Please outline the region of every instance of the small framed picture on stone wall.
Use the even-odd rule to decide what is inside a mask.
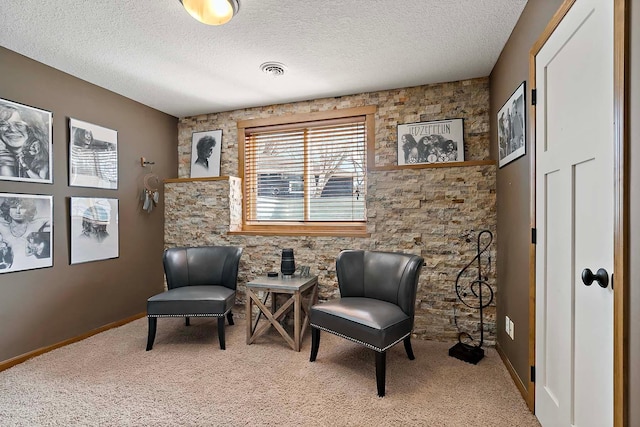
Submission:
[[[190,178],[207,177],[220,177],[220,171],[221,152],[222,134],[222,130],[211,130],[213,131],[195,132],[192,135],[192,147],[190,173]]]
[[[398,155],[398,165],[426,164],[456,162],[464,161],[463,124],[463,119],[450,119],[397,125]]]

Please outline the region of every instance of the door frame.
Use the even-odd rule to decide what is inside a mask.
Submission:
[[[614,266],[612,283],[614,287],[614,333],[613,354],[614,427],[622,427],[627,425],[628,394],[627,390],[628,376],[627,367],[628,341],[626,337],[628,330],[628,310],[626,302],[629,286],[628,264],[629,244],[629,177],[628,146],[629,142],[628,129],[628,87],[626,79],[629,65],[628,58],[628,14],[627,0],[612,0],[614,4],[614,188],[614,213],[613,217],[614,235]],[[535,269],[536,265],[535,244],[531,241],[529,248],[529,366],[535,367],[536,284]],[[565,0],[531,49],[529,57],[529,81],[532,91],[536,88],[535,57],[550,37],[576,0]],[[531,104],[529,134],[531,143],[530,170],[530,224],[532,229],[536,229],[536,173],[536,106]],[[531,411],[535,412],[535,384],[530,376],[527,381],[527,405]]]

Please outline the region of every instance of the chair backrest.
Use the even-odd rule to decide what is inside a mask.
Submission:
[[[397,305],[408,315],[413,319],[418,279],[425,259],[417,255],[392,252],[368,251],[360,250],[344,250],[338,256],[336,262],[337,276],[341,297],[366,297],[386,301]]]
[[[168,289],[186,286],[219,285],[236,290],[239,262],[243,249],[238,247],[230,246],[203,246],[201,247],[177,247],[166,249],[163,254],[163,262]]]

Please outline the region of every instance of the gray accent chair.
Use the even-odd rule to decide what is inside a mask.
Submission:
[[[311,306],[310,314],[310,324],[312,328],[312,343],[310,361],[315,362],[319,346],[321,329],[365,346],[376,351],[376,375],[378,396],[385,396],[386,350],[403,340],[409,360],[415,359],[411,346],[410,339],[414,321],[415,302],[418,280],[424,260],[421,256],[400,253],[357,250],[344,250],[337,256],[336,269],[340,294],[340,298]]]
[[[239,263],[243,248],[229,246],[205,246],[203,247],[178,247],[166,249],[163,254],[163,264],[166,277],[168,290],[147,299],[148,332],[147,351],[152,349],[155,338],[158,317],[185,317],[185,325],[190,326],[190,317],[218,317],[218,333],[220,348],[225,350],[225,315],[230,325],[234,325],[232,311],[235,300]]]

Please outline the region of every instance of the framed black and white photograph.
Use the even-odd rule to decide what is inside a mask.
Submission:
[[[52,195],[43,195],[0,193],[0,274],[5,273],[53,266],[52,250],[53,200]]]
[[[222,138],[222,130],[211,130],[213,131],[194,132],[192,135],[192,144],[191,159],[190,178],[207,177],[220,177],[220,171],[221,148]]]
[[[0,98],[0,179],[5,180],[45,183],[52,183],[52,112],[25,105]]]
[[[70,207],[71,221],[71,264],[110,259],[119,257],[118,199],[110,198],[99,198],[71,197]]]
[[[93,124],[70,118],[69,122],[70,130],[70,138],[69,185],[74,186],[113,189],[118,189],[118,168],[117,131]]]
[[[398,157],[398,165],[427,164],[436,163],[459,162],[464,161],[463,119],[447,119],[449,120],[431,121],[397,125]]]
[[[526,150],[525,113],[525,82],[523,81],[516,90],[498,112],[497,118],[499,167],[503,167],[510,162],[524,155]]]

